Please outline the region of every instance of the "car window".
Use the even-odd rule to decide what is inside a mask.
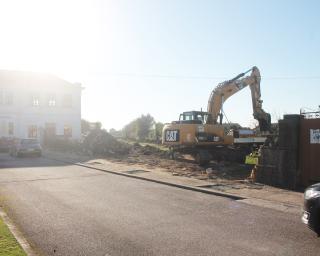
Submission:
[[[33,139],[25,139],[21,140],[21,142],[22,145],[27,145],[38,144],[37,140]]]

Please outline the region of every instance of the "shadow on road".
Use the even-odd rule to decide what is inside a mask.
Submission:
[[[20,168],[41,167],[50,167],[63,166],[67,166],[71,164],[53,160],[49,160],[43,157],[29,156],[17,157],[13,157],[11,156],[7,153],[0,153],[0,169],[9,168]]]

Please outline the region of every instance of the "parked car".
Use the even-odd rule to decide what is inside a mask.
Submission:
[[[9,151],[13,144],[14,140],[14,138],[8,137],[1,137],[0,140],[0,152],[9,152]]]
[[[304,197],[304,209],[302,217],[302,222],[306,224],[307,225],[320,236],[320,182],[309,187],[305,190]]]
[[[42,154],[42,149],[40,144],[38,140],[36,139],[17,139],[13,145],[10,150],[10,155],[13,156],[17,156],[32,155],[41,156]]]

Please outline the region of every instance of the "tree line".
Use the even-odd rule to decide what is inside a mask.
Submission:
[[[160,122],[156,122],[154,118],[150,114],[146,114],[139,117],[130,122],[126,125],[120,130],[110,129],[109,132],[112,135],[116,137],[121,137],[132,140],[143,141],[153,141],[160,142],[162,134],[162,129],[164,124]],[[82,120],[81,125],[82,133],[85,133],[92,129],[92,125],[95,125],[97,129],[101,129],[101,122],[91,123],[85,120]]]
[[[147,115],[142,115],[124,126],[122,130],[123,137],[130,139],[141,141],[157,141],[161,140],[162,131],[163,125],[164,124],[160,122],[156,122],[154,118],[149,114],[145,114]]]

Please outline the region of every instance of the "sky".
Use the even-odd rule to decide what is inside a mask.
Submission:
[[[76,0],[32,0],[26,1],[9,0],[0,0],[0,69],[13,70],[22,70],[51,73],[71,82],[80,82],[84,88],[82,95],[82,117],[91,121],[100,121],[105,128],[121,129],[124,125],[143,114],[150,113],[158,122],[169,122],[177,119],[182,111],[206,109],[209,95],[218,83],[230,79],[254,66],[259,68],[262,76],[261,85],[263,108],[271,114],[273,121],[277,121],[283,114],[298,113],[301,108],[316,110],[320,104],[319,96],[320,82],[320,1],[301,1],[211,0],[90,0],[86,1]],[[224,105],[224,110],[229,121],[239,123],[244,126],[251,126],[255,124],[252,113],[250,89],[247,87],[227,100]]]

